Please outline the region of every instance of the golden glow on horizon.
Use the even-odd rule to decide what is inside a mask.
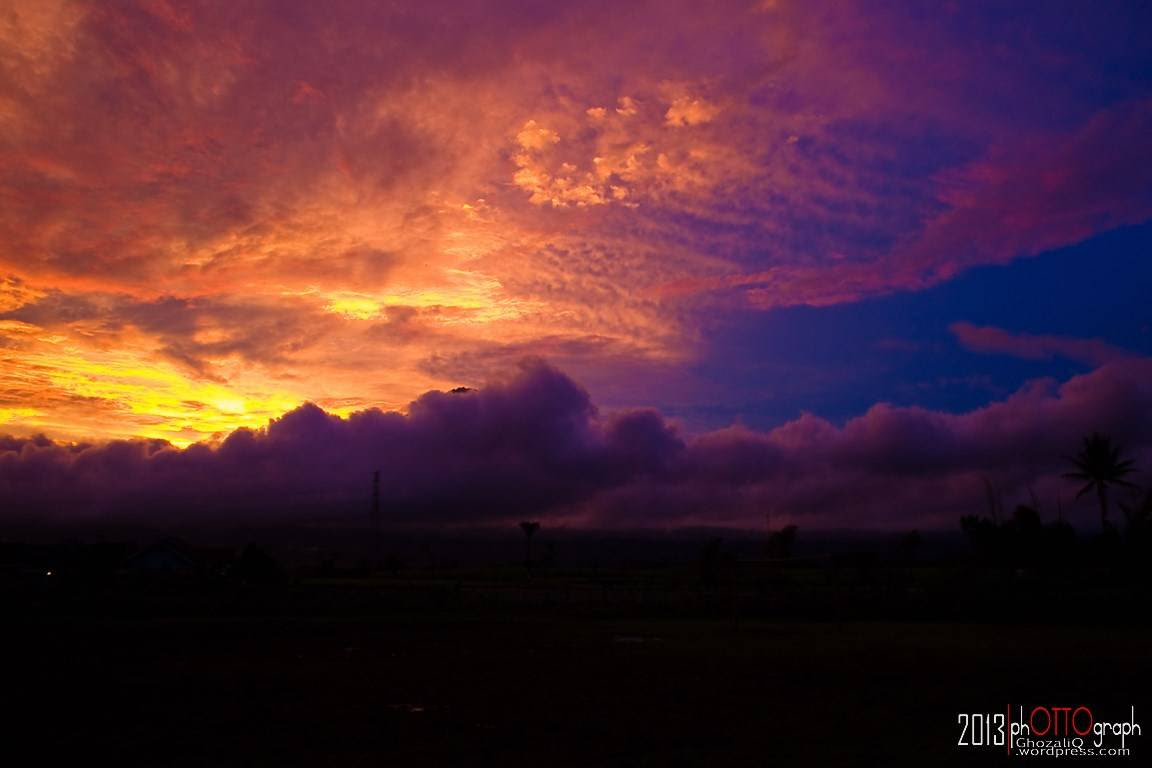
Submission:
[[[123,349],[95,349],[83,346],[83,340],[59,337],[44,337],[24,346],[18,358],[7,350],[0,354],[5,370],[0,376],[0,383],[6,391],[34,391],[49,407],[0,407],[0,423],[23,432],[45,431],[51,435],[80,439],[99,437],[137,437],[165,439],[180,447],[225,433],[242,426],[258,426],[298,405],[306,398],[283,390],[266,393],[244,391],[226,384],[203,380],[168,362]]]
[[[0,407],[0,423],[13,422],[28,422],[38,417],[43,413],[39,409],[22,407]]]
[[[140,437],[165,439],[180,447],[221,436],[240,427],[258,427],[309,399],[317,402],[339,417],[372,405],[400,410],[407,399],[389,401],[385,398],[338,398],[330,403],[312,388],[285,388],[279,376],[254,369],[228,356],[213,359],[213,372],[196,370],[164,358],[155,338],[137,329],[122,329],[113,343],[78,323],[54,332],[25,321],[0,320],[0,334],[11,341],[0,352],[0,389],[36,393],[35,398],[46,400],[47,407],[0,405],[0,428],[19,433],[45,432],[54,437],[72,439]],[[504,297],[500,281],[470,269],[443,268],[438,288],[419,288],[396,284],[383,293],[325,292],[317,287],[279,293],[285,300],[315,303],[352,329],[357,323],[379,321],[390,308],[429,313],[429,324],[444,327],[499,327],[542,305]],[[229,343],[230,332],[227,326],[198,327],[189,337],[197,343],[210,346]],[[507,338],[532,338],[530,326],[506,330]],[[441,383],[427,380],[416,384],[423,390]]]

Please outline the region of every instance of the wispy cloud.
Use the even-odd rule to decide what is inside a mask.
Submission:
[[[950,325],[950,331],[963,346],[971,351],[988,354],[997,354],[1036,360],[1057,357],[1096,366],[1127,357],[1133,357],[1132,353],[1100,339],[1084,339],[1064,336],[1015,333],[991,326],[977,326],[963,321]]]

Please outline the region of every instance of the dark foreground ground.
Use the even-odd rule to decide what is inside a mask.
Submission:
[[[1151,559],[1125,542],[1089,543],[1056,556],[1018,546],[973,553],[941,547],[927,556],[850,541],[841,551],[775,559],[708,540],[610,541],[543,541],[535,563],[518,562],[520,539],[486,566],[474,555],[494,549],[488,538],[455,550],[442,540],[416,541],[398,565],[373,569],[293,556],[286,546],[276,559],[253,547],[219,551],[167,544],[139,549],[109,544],[11,545],[0,549],[0,675],[5,713],[0,719],[0,766],[658,766],[927,766],[1011,764],[1152,764],[1152,733],[1127,739],[1131,754],[1096,760],[1007,756],[1004,747],[960,746],[960,716],[1087,706],[1096,719],[1152,721]]]
[[[422,615],[312,618],[23,618],[7,625],[0,656],[7,707],[4,744],[7,765],[274,766],[578,766],[985,765],[1004,761],[1002,749],[958,747],[958,713],[1003,712],[1007,705],[1090,705],[1096,713],[1141,713],[1152,671],[1152,631],[1135,625],[1113,628],[1038,625],[773,621],[720,618],[630,620],[616,617]],[[1148,736],[1130,741],[1134,756],[1105,761],[1140,765],[1152,751]]]

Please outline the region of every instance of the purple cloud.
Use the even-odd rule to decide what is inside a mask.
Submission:
[[[367,519],[371,473],[380,470],[382,507],[394,524],[488,524],[541,515],[555,524],[662,527],[681,524],[759,526],[766,516],[808,527],[952,527],[960,514],[982,511],[986,479],[1012,504],[1037,494],[1051,513],[1059,496],[1067,503],[1072,494],[1061,479],[1062,452],[1074,450],[1081,435],[1098,429],[1116,437],[1144,471],[1152,464],[1152,359],[1119,359],[1061,384],[1046,380],[1031,383],[1005,400],[961,415],[879,404],[841,426],[808,414],[765,433],[736,426],[689,437],[654,410],[601,414],[585,390],[560,371],[541,363],[526,363],[514,377],[479,390],[426,393],[410,405],[406,414],[369,409],[341,419],[307,403],[258,429],[238,429],[217,445],[195,444],[181,451],[162,441],[116,441],[99,445],[68,445],[41,438],[0,440],[0,489],[8,501],[3,514],[10,520],[69,521],[95,518],[220,523],[307,522],[336,525],[363,524]]]

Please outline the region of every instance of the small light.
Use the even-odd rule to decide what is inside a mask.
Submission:
[[[47,576],[51,576],[53,575],[53,571],[49,570],[47,570],[45,575]]]

